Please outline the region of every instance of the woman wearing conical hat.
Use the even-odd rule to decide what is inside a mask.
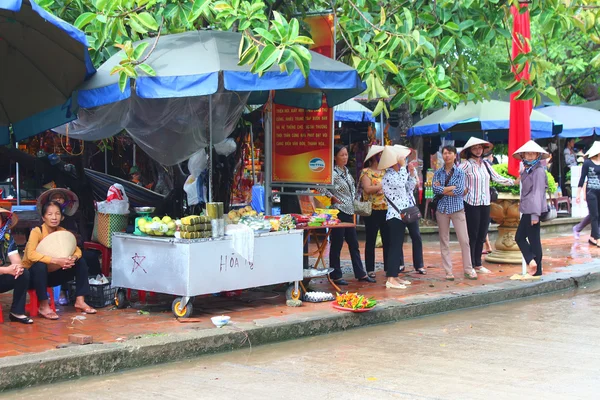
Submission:
[[[517,243],[528,266],[528,273],[535,276],[542,276],[542,249],[540,233],[540,216],[548,210],[546,195],[547,185],[547,178],[545,169],[540,161],[551,156],[534,141],[530,140],[514,153],[513,157],[522,161],[524,168],[521,173],[521,186],[519,210],[522,214],[515,237]]]
[[[465,171],[465,188],[467,192],[464,197],[464,202],[472,264],[477,273],[490,273],[491,271],[482,266],[482,254],[488,231],[490,219],[490,182],[493,181],[506,186],[517,184],[513,179],[503,177],[497,173],[487,161],[483,159],[483,153],[489,153],[492,149],[494,144],[471,136],[460,153],[460,157],[464,160],[459,167]]]
[[[383,245],[384,259],[384,270],[389,248],[389,234],[386,220],[387,208],[388,206],[383,193],[382,182],[385,172],[379,168],[379,162],[385,146],[371,145],[364,161],[365,168],[362,171],[360,177],[360,186],[362,189],[362,197],[363,201],[372,203],[372,212],[370,216],[364,217],[365,227],[365,262],[366,270],[369,276],[374,279],[376,277],[375,270],[375,252],[377,232],[381,232],[381,237]]]
[[[600,230],[598,225],[600,220],[599,216],[600,212],[600,141],[595,141],[586,154],[588,158],[584,161],[578,186],[576,200],[577,204],[581,202],[584,184],[586,184],[586,192],[585,197],[587,202],[589,213],[591,217],[591,236],[588,240],[591,246],[599,246],[598,240],[600,237]]]

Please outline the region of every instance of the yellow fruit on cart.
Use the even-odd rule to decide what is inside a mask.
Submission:
[[[168,216],[164,216],[162,219],[162,222],[166,224],[167,224],[172,221],[172,218]]]

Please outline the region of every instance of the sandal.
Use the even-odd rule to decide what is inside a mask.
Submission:
[[[588,243],[594,246],[599,246],[599,243],[597,241],[595,242],[590,239],[588,239]]]
[[[453,274],[450,274],[446,275],[445,279],[449,281],[454,281],[455,279],[454,275]]]
[[[80,307],[75,307],[75,309],[81,312],[88,314],[96,314],[97,312],[98,311],[93,308],[88,306],[89,307],[84,308]]]
[[[469,279],[470,280],[477,280],[478,278],[477,273],[473,270],[469,273],[464,273],[465,278]]]
[[[33,320],[30,317],[26,316],[20,318],[10,313],[9,316],[10,321],[13,322],[18,322],[24,324],[33,324]]]
[[[47,319],[52,320],[58,320],[59,318],[59,317],[55,312],[51,310],[50,312],[44,313],[43,313],[39,310],[38,309],[38,314]]]
[[[58,301],[57,301],[59,305],[64,306],[68,305],[69,301],[66,297],[59,297]]]
[[[373,271],[367,273],[368,277],[375,279],[376,277],[376,273]]]
[[[420,268],[415,268],[415,272],[417,272],[419,274],[426,275],[427,273],[424,267]]]

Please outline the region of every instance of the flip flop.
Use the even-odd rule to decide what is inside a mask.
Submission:
[[[38,310],[38,314],[47,319],[52,320],[58,320],[59,318],[59,316],[53,311],[51,311],[47,313],[42,313],[42,312]]]
[[[81,312],[83,312],[87,314],[96,314],[97,312],[98,311],[93,308],[88,306],[87,308],[77,307],[75,307],[75,309]]]

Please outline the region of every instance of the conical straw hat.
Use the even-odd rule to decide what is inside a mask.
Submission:
[[[526,143],[520,148],[513,153],[513,157],[520,160],[522,159],[522,153],[529,152],[540,153],[542,159],[550,158],[550,154],[535,142],[531,140]]]
[[[41,194],[38,199],[37,204],[37,211],[41,214],[43,205],[46,204],[53,195],[58,193],[62,194],[66,201],[66,205],[63,205],[63,212],[66,216],[70,216],[74,215],[77,210],[79,206],[79,200],[77,195],[73,192],[67,189],[61,188],[55,188],[47,191]]]
[[[74,253],[77,245],[75,236],[71,232],[64,230],[60,230],[52,233],[45,237],[37,246],[36,251],[37,252],[43,255],[56,258],[69,257]]]
[[[11,220],[11,222],[8,228],[8,229],[12,229],[18,222],[18,218],[17,215],[6,209],[2,208],[0,208],[0,213],[4,214],[2,219],[6,222],[9,217]]]
[[[364,160],[365,162],[372,157],[377,154],[382,152],[384,150],[384,146],[378,145],[372,145],[369,149],[368,153]]]
[[[595,141],[588,151],[587,151],[585,155],[589,158],[591,158],[599,154],[600,154],[600,141]]]
[[[398,158],[402,157],[404,158],[408,156],[411,152],[411,150],[407,148],[403,148],[390,146],[385,146],[379,164],[379,169],[386,169],[392,167],[398,163]]]
[[[484,153],[490,152],[493,148],[493,144],[484,140],[478,138],[472,137],[467,141],[467,142],[463,148],[460,153],[460,157],[464,159],[468,157],[469,151],[466,151],[470,148],[477,145],[482,145],[484,148]]]

